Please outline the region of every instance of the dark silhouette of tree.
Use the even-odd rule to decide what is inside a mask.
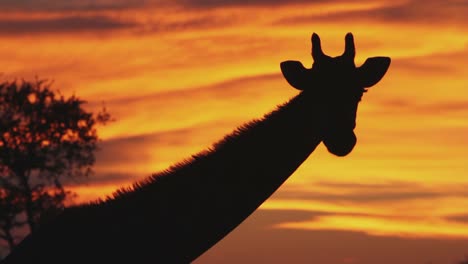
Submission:
[[[97,148],[98,137],[96,128],[96,124],[105,124],[111,118],[105,108],[96,114],[85,111],[82,107],[86,102],[74,96],[67,98],[57,92],[50,89],[50,84],[38,80],[34,82],[5,82],[0,84],[0,238],[6,240],[11,250],[15,244],[14,232],[16,228],[26,225],[32,233],[38,227],[39,221],[63,209],[65,201],[74,194],[65,190],[63,184],[65,180],[85,178],[92,172],[92,166],[95,161],[94,153]]]
[[[16,187],[14,186],[7,186],[8,182],[3,180],[3,178],[0,178],[2,188],[0,190],[0,239],[6,240],[9,250],[12,250],[15,245],[15,239],[14,230],[24,225],[24,221],[21,221],[17,216],[23,211],[20,200],[21,194],[20,196]]]

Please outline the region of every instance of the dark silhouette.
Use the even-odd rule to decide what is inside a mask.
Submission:
[[[17,240],[17,236],[14,231],[21,227],[26,223],[17,217],[24,211],[23,206],[21,206],[20,199],[21,196],[19,190],[14,186],[9,186],[5,188],[4,184],[0,184],[0,239],[5,240],[10,251],[14,248]]]
[[[129,189],[121,189],[105,200],[66,209],[61,215],[27,238],[6,258],[5,263],[122,263],[187,263],[192,261],[220,240],[244,220],[277,189],[302,163],[323,140],[330,152],[340,156],[348,154],[357,142],[353,132],[357,107],[365,88],[373,85],[381,79],[389,66],[390,59],[385,57],[370,58],[359,69],[354,66],[354,49],[353,36],[349,33],[346,37],[346,49],[342,56],[331,58],[322,53],[319,36],[314,34],[312,38],[314,63],[312,69],[306,69],[298,62],[292,61],[282,62],[281,69],[288,82],[303,92],[263,118],[243,125],[209,149],[146,179],[136,183]]]
[[[0,237],[6,241],[11,251],[17,241],[15,231],[25,224],[32,233],[37,227],[40,219],[45,219],[44,213],[51,216],[63,209],[65,200],[72,194],[65,190],[62,183],[66,178],[73,179],[89,176],[94,160],[94,152],[97,147],[98,136],[95,127],[97,123],[104,123],[109,120],[110,116],[105,110],[95,115],[84,110],[82,106],[85,102],[74,96],[66,98],[51,90],[48,85],[41,81],[33,83],[23,81],[22,83],[14,82],[0,83]]]

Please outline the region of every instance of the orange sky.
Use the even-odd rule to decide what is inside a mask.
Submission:
[[[332,156],[321,145],[279,191],[242,225],[224,240],[195,262],[201,263],[252,263],[260,261],[267,263],[362,263],[452,263],[468,253],[468,135],[468,68],[467,2],[461,0],[365,1],[335,0],[331,1],[225,0],[126,1],[118,0],[77,1],[40,0],[12,1],[0,2],[0,57],[2,61],[1,79],[44,78],[54,80],[53,87],[68,95],[74,93],[88,101],[89,110],[97,109],[103,102],[118,121],[99,129],[103,140],[94,173],[87,184],[72,186],[80,194],[79,202],[108,194],[116,188],[147,176],[207,147],[242,123],[261,116],[298,93],[280,75],[279,62],[291,59],[311,64],[309,38],[313,31],[320,34],[324,51],[332,56],[342,54],[345,33],[354,32],[358,66],[369,56],[391,56],[392,64],[385,78],[364,96],[358,112],[358,145],[345,159]]]

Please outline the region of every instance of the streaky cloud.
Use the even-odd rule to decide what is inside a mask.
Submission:
[[[384,192],[378,191],[362,193],[353,193],[337,194],[315,191],[317,192],[305,192],[285,193],[281,195],[277,196],[277,198],[284,199],[299,199],[297,198],[308,200],[326,202],[344,202],[367,203],[376,203],[396,201],[401,201],[419,199],[433,199],[441,197],[446,195],[441,193],[426,191],[390,191]]]
[[[188,89],[179,89],[171,90],[163,92],[156,93],[152,95],[138,96],[127,97],[122,99],[118,99],[113,101],[108,101],[109,104],[116,104],[131,103],[150,100],[152,98],[159,100],[162,98],[180,98],[188,96],[196,96],[203,93],[212,94],[225,94],[228,96],[234,96],[238,95],[239,91],[239,84],[246,82],[257,82],[269,80],[281,80],[282,76],[278,72],[273,74],[267,74],[245,77],[236,78],[215,83],[203,86],[195,87]],[[256,87],[249,87],[245,86],[241,89],[247,89],[256,90]]]
[[[412,114],[420,116],[437,114],[441,115],[442,114],[468,113],[468,102],[461,99],[453,100],[441,100],[441,102],[433,103],[435,102],[425,103],[415,102],[411,100],[399,98],[386,98],[382,99],[378,99],[376,102],[381,106],[378,113],[387,112],[392,112],[392,109],[399,109]],[[440,128],[444,127],[442,124]]]
[[[102,185],[112,185],[119,184],[124,185],[136,180],[138,178],[147,175],[141,175],[123,172],[111,172],[107,173],[96,173],[91,176],[85,180],[76,181],[74,180],[63,180],[64,184],[68,187],[73,187],[82,186],[86,187],[95,188]]]
[[[278,199],[301,199],[313,201],[328,202],[336,203],[339,202],[368,203],[399,202],[420,199],[427,200],[445,198],[465,198],[468,196],[464,191],[464,187],[458,189],[453,187],[437,189],[425,187],[415,182],[393,182],[382,184],[364,184],[345,182],[340,183],[332,182],[319,182],[314,185],[319,188],[311,187],[311,191],[305,190],[284,190],[273,196]],[[322,188],[330,189],[335,191],[327,191],[319,190]]]
[[[335,2],[340,3],[346,3],[350,0],[316,0],[312,1],[304,0],[293,0],[289,1],[277,0],[192,0],[117,0],[110,1],[106,0],[70,0],[66,1],[56,0],[5,0],[0,3],[0,8],[5,11],[38,12],[45,12],[80,11],[86,12],[89,11],[118,11],[132,9],[138,9],[150,7],[171,7],[178,6],[185,9],[202,8],[201,9],[223,7],[230,7],[234,6],[238,7],[259,6],[283,6],[293,4],[315,4]]]
[[[450,221],[455,222],[466,224],[468,224],[468,214],[457,214],[459,215],[454,215],[446,217],[446,219]]]
[[[33,34],[56,33],[67,33],[71,34],[79,32],[90,32],[115,30],[131,28],[137,26],[134,22],[122,21],[106,16],[64,16],[66,17],[50,18],[33,18],[11,19],[0,19],[0,35],[16,35]]]
[[[177,21],[163,21],[165,20],[158,21],[154,21],[150,23],[144,25],[140,25],[140,29],[136,30],[135,33],[141,33],[145,34],[158,33],[164,32],[165,33],[170,33],[172,32],[177,33],[182,31],[195,30],[200,30],[213,28],[217,28],[223,26],[228,26],[235,22],[227,18],[223,18],[214,16],[205,16],[200,16],[200,17],[184,19]]]
[[[156,20],[146,23],[140,23],[135,21],[123,20],[115,18],[110,16],[100,15],[87,16],[83,15],[68,15],[59,17],[29,18],[24,17],[18,18],[0,18],[0,35],[8,36],[15,35],[48,34],[72,34],[86,32],[103,32],[119,30],[131,29],[134,35],[158,33],[169,33],[173,32],[177,33],[181,31],[206,29],[229,25],[233,21],[210,16],[205,16],[177,21]]]
[[[326,0],[316,0],[312,1],[308,0],[293,0],[289,1],[277,0],[220,0],[177,0],[177,3],[186,6],[194,8],[206,8],[227,7],[234,6],[238,7],[255,6],[282,6],[294,4],[315,4],[335,2],[341,3],[350,2],[346,0],[336,0],[332,1]]]
[[[95,11],[118,10],[126,10],[126,9],[142,7],[146,5],[148,1],[144,0],[115,0],[111,1],[105,0],[69,0],[65,1],[59,0],[3,0],[0,4],[0,9],[3,11],[38,12],[50,12],[73,11]],[[161,3],[166,1],[151,0],[154,3]]]
[[[399,4],[379,6],[372,9],[333,12],[322,15],[293,16],[278,20],[273,24],[285,25],[305,24],[315,22],[335,22],[375,21],[381,21],[389,23],[416,23],[425,24],[430,23],[435,25],[439,24],[442,25],[449,24],[466,25],[468,21],[466,14],[468,13],[468,4],[465,2],[454,0],[443,1],[435,0],[421,1],[417,0],[414,0]]]

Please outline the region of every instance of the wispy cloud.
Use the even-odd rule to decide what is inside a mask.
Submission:
[[[275,6],[297,4],[315,4],[335,2],[338,3],[345,3],[350,1],[348,0],[335,0],[331,1],[327,0],[317,0],[313,1],[303,0],[294,0],[290,1],[278,0],[221,0],[177,0],[176,2],[179,4],[183,4],[184,6],[200,8],[225,7],[234,6],[238,7],[259,6]]]
[[[465,75],[465,68],[458,66],[468,59],[468,44],[465,44],[465,46],[458,50],[453,50],[449,49],[430,54],[415,56],[409,56],[392,60],[392,65],[398,73],[410,72],[414,74],[422,75],[426,75],[431,72],[431,76],[435,75],[444,76]]]
[[[141,175],[129,173],[119,172],[113,172],[111,173],[94,173],[89,177],[85,179],[73,180],[64,179],[63,182],[67,187],[67,188],[72,187],[70,188],[83,187],[95,187],[99,188],[99,186],[106,185],[118,185],[122,186],[128,184],[130,180],[132,182],[137,180]]]
[[[468,224],[468,214],[458,214],[460,215],[455,215],[449,216],[446,218],[447,220],[457,222],[464,223]]]
[[[381,184],[366,184],[344,183],[320,182],[311,187],[311,191],[297,190],[282,191],[273,197],[280,199],[296,199],[323,202],[338,203],[342,202],[376,204],[383,203],[402,202],[421,199],[425,200],[447,198],[467,198],[468,194],[464,191],[466,186],[458,188],[451,186],[447,188],[428,188],[414,182],[400,182]]]
[[[134,1],[120,0],[110,1],[106,0],[88,1],[80,1],[72,0],[68,1],[48,0],[31,0],[13,1],[7,0],[0,2],[0,14],[5,14],[0,20],[0,35],[38,34],[45,33],[67,33],[71,34],[83,32],[96,32],[111,31],[119,29],[134,29],[133,33],[137,35],[163,32],[167,33],[203,29],[224,26],[232,22],[229,18],[223,19],[215,15],[206,15],[198,13],[193,13],[186,15],[181,13],[187,12],[182,8],[178,12],[174,11],[160,12],[161,9],[170,6],[176,7],[174,2],[165,0],[140,0]],[[151,14],[131,9],[148,9],[155,10]],[[144,15],[135,17],[134,12],[138,12]]]
[[[178,21],[154,21],[140,26],[142,29],[138,31],[144,33],[163,32],[167,33],[172,32],[177,32],[191,30],[200,30],[219,27],[224,26],[229,26],[233,22],[226,18],[222,18],[214,16],[203,16],[194,18],[182,19]]]
[[[50,11],[54,12],[59,11],[95,11],[118,10],[126,10],[134,8],[179,6],[185,8],[206,8],[229,7],[270,6],[286,6],[292,4],[310,4],[312,1],[302,0],[294,0],[290,1],[276,0],[188,0],[115,0],[111,1],[107,0],[71,0],[67,1],[53,0],[5,0],[0,3],[0,7],[5,11],[23,11],[45,12]],[[332,2],[341,3],[351,2],[348,0],[315,0],[312,4],[328,3]]]
[[[148,1],[146,0],[111,0],[113,1],[105,0],[69,0],[65,1],[57,0],[3,0],[0,4],[0,10],[5,11],[35,12],[46,12],[69,11],[93,11],[116,10],[122,10],[130,8],[141,7],[145,5]],[[152,3],[165,2],[163,1],[151,0]]]
[[[147,153],[143,151],[139,151],[135,154],[135,150],[139,150],[144,149],[144,146],[157,142],[160,135],[158,134],[154,134],[150,135],[142,135],[106,140],[99,144],[99,151],[96,152],[96,157],[97,163],[101,166],[117,165],[123,163],[131,164],[138,162],[148,162],[149,157]]]
[[[394,114],[396,111],[401,112],[406,112],[408,116],[432,116],[436,115],[441,117],[449,115],[455,117],[459,114],[468,113],[468,102],[461,99],[453,100],[441,100],[441,102],[420,102],[412,100],[405,98],[383,98],[375,101],[375,103],[379,105],[379,110],[375,110],[380,114],[385,114],[383,113]],[[468,128],[468,124],[466,127],[460,124],[456,127],[463,129],[462,127]],[[443,124],[439,124],[440,128],[444,128]],[[447,125],[449,129],[452,126]]]
[[[8,19],[0,19],[0,35],[11,35],[32,34],[55,33],[68,33],[73,34],[79,32],[96,32],[130,28],[136,26],[136,24],[132,22],[124,21],[105,16],[64,16],[66,17],[50,18],[30,18]]]
[[[454,0],[444,1],[433,0],[427,1],[411,0],[403,3],[393,4],[389,4],[369,9],[334,12],[328,12],[327,14],[317,15],[295,16],[282,19],[276,22],[276,24],[291,25],[303,23],[322,22],[380,21],[390,23],[419,23],[448,24],[454,24],[465,25],[468,21],[466,14],[468,11],[468,5],[463,1]]]

